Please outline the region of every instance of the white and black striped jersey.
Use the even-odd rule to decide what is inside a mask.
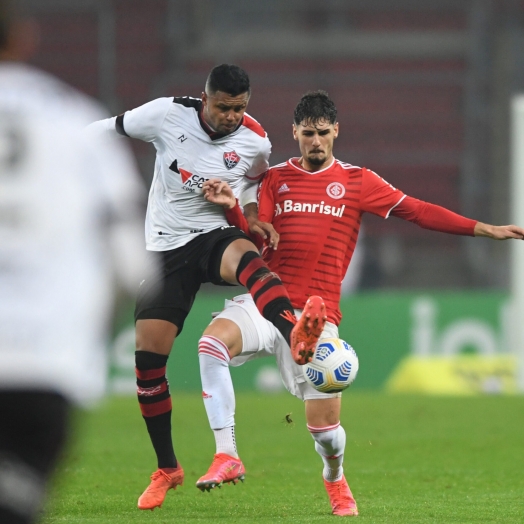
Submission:
[[[85,127],[92,121],[107,116],[99,104],[47,74],[26,65],[0,62],[0,390],[46,390],[60,393],[73,402],[89,402],[104,393],[107,374],[107,347],[114,294],[114,278],[129,274],[128,289],[134,292],[143,269],[138,263],[144,252],[141,203],[145,191],[131,153],[124,143],[114,142],[95,146],[86,139]]]
[[[227,182],[243,205],[250,202],[256,202],[256,184],[267,170],[271,145],[266,133],[259,123],[246,113],[238,128],[229,135],[214,134],[201,117],[202,103],[200,99],[188,97],[171,97],[156,99],[124,114],[89,126],[89,131],[98,135],[114,136],[118,134],[152,142],[156,149],[156,158],[146,217],[146,249],[153,251],[163,251],[183,246],[198,235],[228,225],[222,208],[203,199],[202,182],[211,178],[218,178]]]

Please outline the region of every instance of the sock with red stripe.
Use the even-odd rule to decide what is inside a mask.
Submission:
[[[173,447],[171,432],[171,417],[172,405],[166,373],[167,356],[145,351],[136,351],[135,355],[137,383],[137,394],[140,407],[149,435],[157,456],[158,468],[177,468],[177,462]]]
[[[340,480],[343,476],[343,462],[346,439],[346,435],[342,426],[339,423],[332,426],[320,427],[307,426],[315,442],[315,449],[322,459],[324,464],[323,473],[324,479],[331,483]]]
[[[253,298],[259,312],[279,330],[289,345],[291,332],[296,322],[294,311],[287,292],[280,279],[276,273],[271,272],[258,253],[251,251],[247,251],[242,257],[238,266],[236,276],[238,281],[248,289]]]
[[[235,396],[229,368],[230,355],[227,346],[216,337],[204,335],[199,341],[198,348],[203,400],[210,425],[214,432],[216,447],[216,453],[225,453],[238,459],[235,437],[234,421],[235,409]]]

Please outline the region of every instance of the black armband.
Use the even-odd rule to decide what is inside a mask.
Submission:
[[[122,115],[117,116],[115,126],[117,133],[123,136],[129,137],[124,128],[124,114],[120,114]]]

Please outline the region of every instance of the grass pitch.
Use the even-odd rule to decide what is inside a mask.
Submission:
[[[237,396],[237,444],[247,470],[246,483],[202,493],[193,486],[197,478],[207,470],[214,452],[214,443],[199,394],[175,394],[173,398],[173,421],[175,449],[186,474],[185,485],[169,493],[162,508],[145,512],[136,509],[136,500],[148,483],[148,477],[155,468],[154,456],[134,398],[111,398],[94,413],[78,415],[76,438],[63,461],[52,491],[42,523],[92,524],[165,523],[333,523],[341,518],[332,516],[321,478],[322,465],[306,427],[302,403],[288,394],[270,396],[243,392]],[[450,523],[524,523],[524,397],[443,398],[391,396],[350,391],[344,392],[342,421],[347,433],[345,473],[359,506],[358,522],[398,524]],[[294,423],[284,421],[289,412]]]

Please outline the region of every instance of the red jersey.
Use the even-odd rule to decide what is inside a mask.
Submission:
[[[271,269],[279,275],[289,294],[294,307],[302,308],[310,295],[318,295],[323,298],[327,309],[329,321],[338,325],[341,319],[339,306],[341,285],[355,248],[363,212],[369,212],[386,218],[390,212],[404,197],[403,193],[389,184],[372,171],[334,160],[330,166],[317,172],[310,172],[303,169],[295,158],[270,169],[261,184],[259,198],[259,220],[272,223],[281,237],[277,251],[265,247],[262,256]]]
[[[370,170],[334,160],[330,166],[317,172],[310,172],[303,169],[295,157],[282,164],[270,168],[259,188],[259,220],[272,223],[281,237],[276,251],[265,246],[262,255],[271,270],[279,275],[289,294],[293,306],[302,310],[309,295],[319,295],[324,299],[329,321],[338,325],[341,319],[339,304],[342,282],[354,251],[363,212],[369,212],[384,218],[392,215],[412,222],[424,228],[459,235],[473,235],[476,221],[464,217],[442,207],[407,196]],[[228,222],[248,232],[247,223],[238,205],[225,212]],[[256,234],[253,239],[259,246],[261,238]]]

